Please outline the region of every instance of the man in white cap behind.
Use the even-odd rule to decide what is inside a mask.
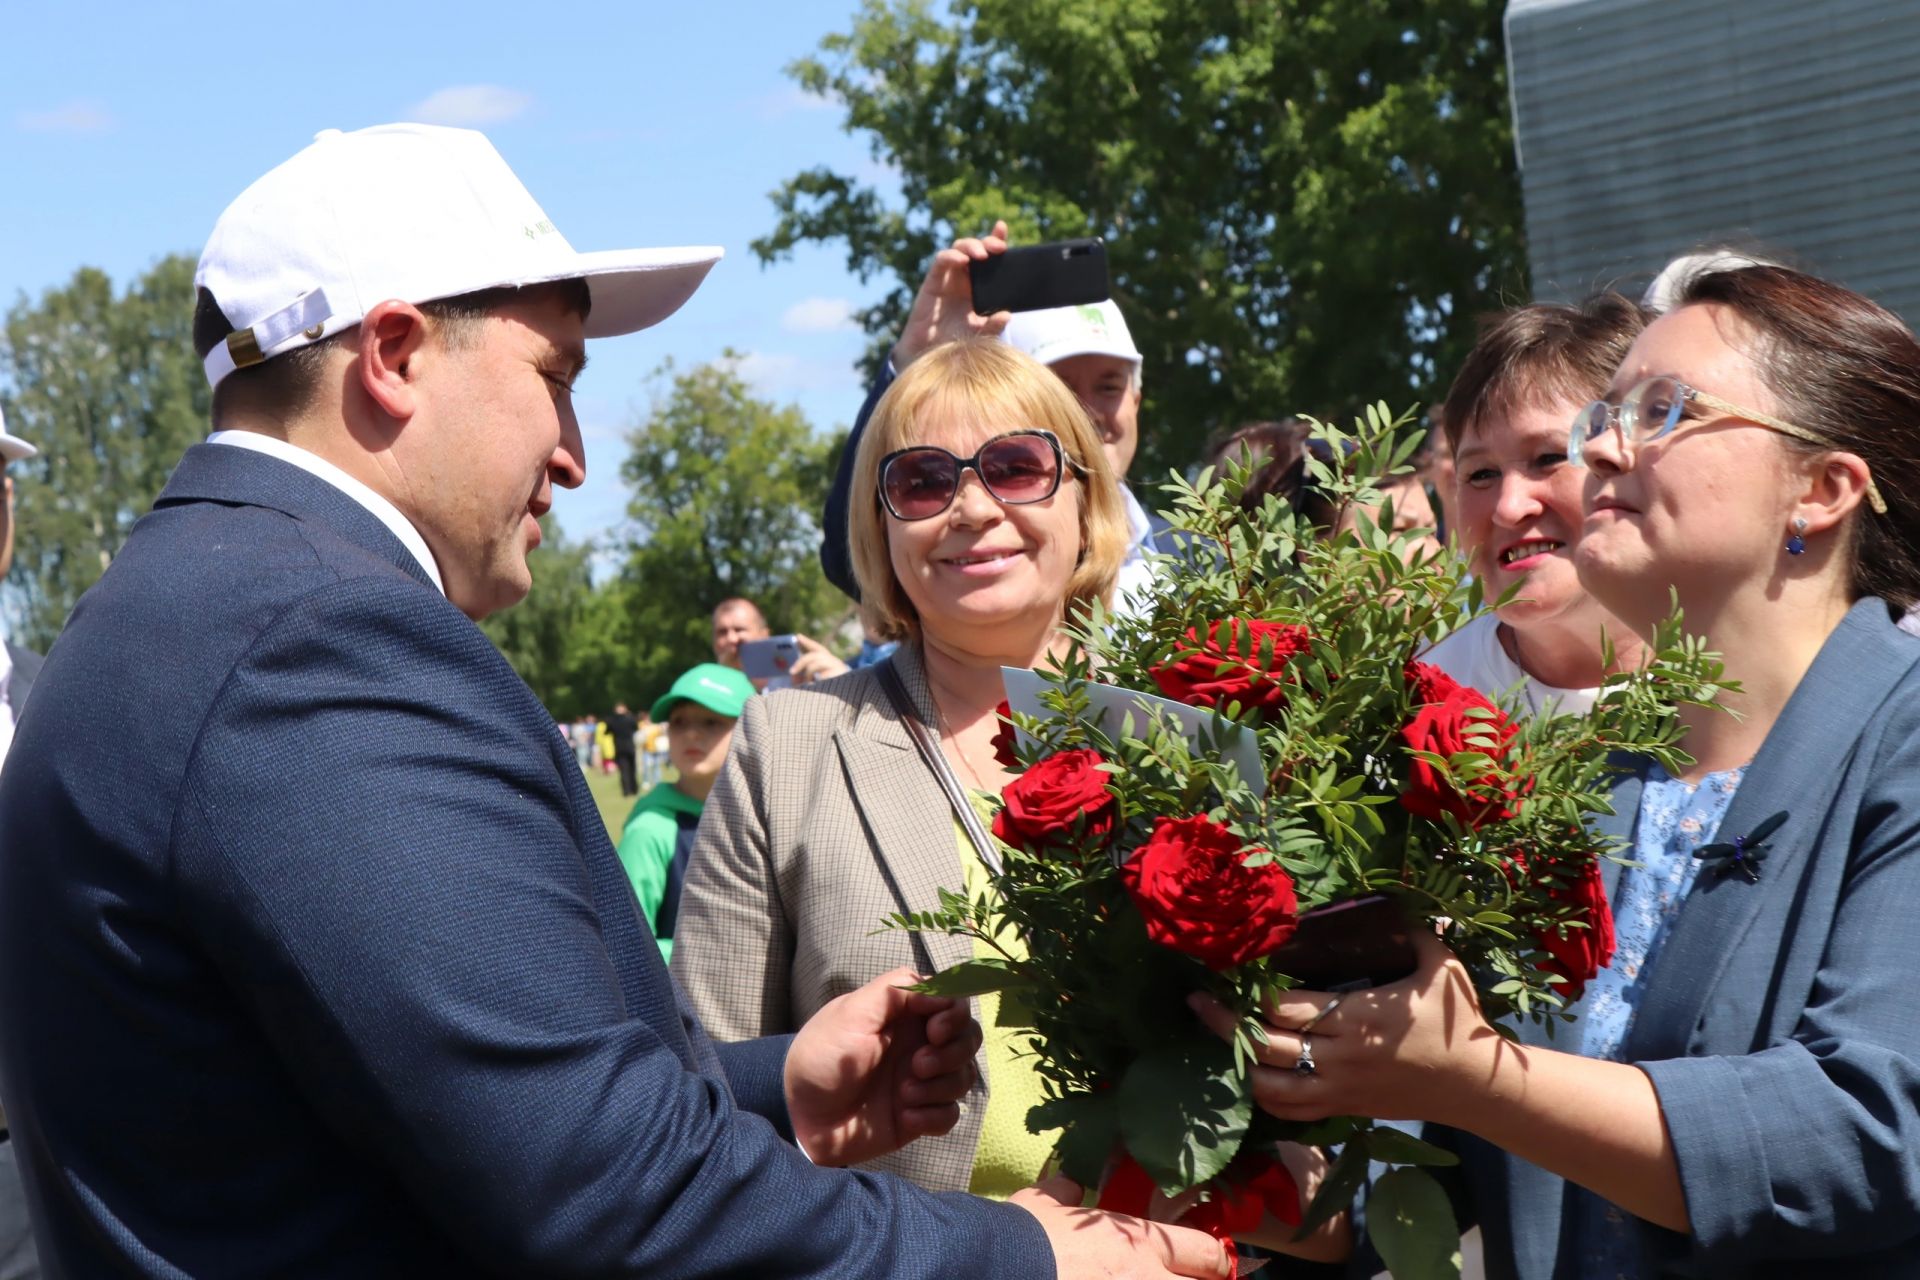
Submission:
[[[677,310],[720,255],[707,248],[575,253],[481,134],[420,125],[327,134],[255,183],[221,217],[199,263],[197,331],[219,431],[184,455],[162,495],[72,617],[41,676],[0,794],[0,1088],[15,1124],[43,1258],[58,1275],[353,1277],[452,1275],[930,1277],[962,1268],[1015,1277],[1119,1272],[1225,1275],[1226,1255],[1205,1235],[1067,1207],[1060,1187],[1002,1206],[836,1169],[953,1125],[979,1036],[963,1005],[908,994],[897,972],[834,1002],[792,1038],[716,1047],[683,1009],[577,766],[544,709],[471,620],[519,601],[554,488],[580,485],[585,464],[571,397],[588,339],[641,330]]]
[[[858,414],[824,511],[821,561],[827,578],[852,598],[859,598],[847,545],[847,516],[853,461],[865,424],[894,377],[926,352],[943,343],[970,336],[996,336],[1048,366],[1079,398],[1100,430],[1103,447],[1127,505],[1132,539],[1116,583],[1115,606],[1123,608],[1152,577],[1145,554],[1165,550],[1165,521],[1148,513],[1125,481],[1139,444],[1138,414],[1142,396],[1142,358],[1119,308],[1110,298],[1094,304],[982,316],[973,312],[969,264],[1007,250],[1007,227],[999,221],[987,237],[963,237],[935,255],[883,373]]]
[[[29,1280],[39,1274],[25,1194],[4,1110],[0,1108],[0,1280]],[[8,634],[4,612],[0,612],[0,770],[10,750],[16,718],[25,704],[42,662],[40,654],[14,643]],[[7,472],[11,464],[37,455],[35,445],[7,431],[4,415],[0,414],[0,525],[0,581],[10,572],[15,547],[14,477]]]

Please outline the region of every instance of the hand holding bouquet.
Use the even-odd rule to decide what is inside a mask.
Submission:
[[[893,919],[895,926],[993,939],[1010,926],[1025,953],[972,961],[937,975],[922,989],[951,996],[1003,990],[1025,1010],[1048,1099],[1028,1116],[1034,1131],[1060,1130],[1059,1163],[1073,1179],[1105,1186],[1103,1205],[1140,1212],[1152,1188],[1169,1196],[1204,1189],[1188,1220],[1233,1237],[1268,1213],[1298,1216],[1296,1191],[1274,1153],[1281,1140],[1340,1149],[1301,1231],[1345,1208],[1375,1159],[1403,1165],[1376,1190],[1406,1229],[1374,1236],[1389,1265],[1413,1275],[1417,1259],[1451,1255],[1457,1234],[1437,1185],[1416,1166],[1451,1163],[1449,1153],[1358,1118],[1290,1125],[1254,1108],[1247,1079],[1263,1006],[1311,973],[1317,982],[1399,976],[1339,971],[1342,956],[1380,951],[1344,925],[1382,915],[1346,905],[1384,900],[1394,928],[1438,931],[1468,969],[1488,1018],[1558,1019],[1613,948],[1599,861],[1611,852],[1585,821],[1606,808],[1615,753],[1643,753],[1678,771],[1676,707],[1712,698],[1719,666],[1669,620],[1643,668],[1611,678],[1588,715],[1521,719],[1418,658],[1481,607],[1479,589],[1450,558],[1422,560],[1392,525],[1370,482],[1402,465],[1411,448],[1377,407],[1353,436],[1321,427],[1336,463],[1308,462],[1322,493],[1359,511],[1356,532],[1327,539],[1271,495],[1256,513],[1238,505],[1245,472],[1166,485],[1182,553],[1161,563],[1150,608],[1124,619],[1098,612],[1070,625],[1075,644],[1001,745],[1024,771],[1006,790],[992,827],[1003,856],[989,895],[942,894],[941,910]],[[1200,1026],[1185,1002],[1195,990],[1212,995],[1241,1020],[1230,1044]]]

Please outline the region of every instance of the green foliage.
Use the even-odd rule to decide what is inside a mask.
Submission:
[[[1391,1170],[1374,1183],[1368,1197],[1368,1234],[1395,1280],[1456,1280],[1460,1274],[1459,1232],[1443,1190],[1432,1177],[1416,1167]]]
[[[943,7],[926,0],[865,0],[850,27],[789,68],[800,85],[843,106],[846,123],[898,177],[905,203],[897,208],[854,177],[819,167],[796,174],[773,194],[779,221],[753,248],[767,262],[804,242],[843,243],[852,273],[895,282],[895,289],[861,315],[876,360],[899,330],[930,256],[958,235],[980,233],[1004,215],[1018,242],[1094,234],[1107,239],[1115,292],[1146,359],[1144,431],[1136,475],[1187,463],[1196,441],[1219,427],[1301,411],[1344,414],[1358,409],[1356,387],[1403,387],[1406,397],[1435,398],[1473,341],[1475,317],[1525,288],[1521,221],[1498,0],[965,0]]]
[[[39,456],[10,466],[17,492],[15,568],[8,581],[23,606],[15,638],[38,649],[50,643],[79,597],[103,573],[137,519],[149,509],[183,450],[206,433],[210,394],[191,342],[194,260],[177,254],[162,259],[118,296],[104,272],[82,267],[66,285],[49,290],[36,301],[20,300],[7,312],[0,342],[0,378],[12,387],[3,405],[10,430],[40,447]]]
[[[590,545],[567,542],[556,520],[550,514],[542,519],[543,542],[527,557],[533,585],[525,601],[482,620],[481,627],[553,714],[568,721],[589,712],[604,714],[617,700],[634,701],[633,695],[607,697],[597,685],[594,668],[582,663],[578,640],[596,600],[589,567]]]
[[[1586,927],[1584,908],[1565,891],[1615,851],[1586,821],[1605,807],[1620,753],[1645,755],[1681,772],[1679,707],[1710,702],[1721,691],[1719,663],[1671,617],[1654,636],[1646,666],[1610,677],[1588,714],[1517,719],[1474,695],[1429,694],[1407,665],[1432,642],[1457,629],[1481,601],[1454,558],[1422,558],[1419,529],[1398,535],[1376,479],[1402,473],[1416,440],[1380,405],[1348,432],[1320,425],[1330,459],[1309,464],[1332,504],[1353,511],[1353,532],[1330,538],[1271,495],[1255,513],[1240,506],[1247,469],[1165,485],[1183,556],[1162,558],[1148,611],[1118,618],[1099,609],[1066,625],[1072,647],[1044,676],[1046,716],[1014,713],[1022,763],[1083,748],[1101,756],[1117,827],[1110,843],[1085,822],[1034,845],[1004,845],[993,899],[943,893],[940,909],[891,922],[989,940],[1010,926],[1026,950],[1005,952],[995,982],[1031,1009],[1036,1068],[1053,1102],[1029,1115],[1030,1125],[1066,1127],[1064,1142],[1086,1160],[1080,1123],[1112,1129],[1103,1101],[1118,1094],[1118,1130],[1128,1150],[1169,1193],[1214,1177],[1240,1148],[1293,1139],[1344,1150],[1311,1215],[1321,1220],[1349,1201],[1370,1159],[1411,1167],[1454,1164],[1451,1153],[1358,1118],[1295,1126],[1249,1113],[1245,1070],[1263,1035],[1258,1010],[1294,982],[1275,953],[1218,972],[1152,938],[1119,870],[1151,836],[1157,819],[1205,816],[1239,838],[1245,867],[1280,866],[1305,910],[1379,893],[1397,902],[1412,929],[1438,929],[1467,967],[1488,1017],[1566,1018],[1540,937],[1556,926]],[[1097,717],[1089,691],[1095,684],[1155,692],[1155,671],[1197,658],[1209,635],[1239,658],[1214,660],[1274,673],[1247,691],[1281,689],[1277,700],[1214,707],[1213,727],[1192,743],[1168,714]],[[1453,1247],[1437,1255],[1417,1241],[1447,1237],[1452,1219],[1433,1215],[1426,1174],[1407,1175],[1386,1204],[1402,1229],[1396,1275],[1434,1275]],[[1461,746],[1415,751],[1402,733],[1427,707],[1451,707]],[[1232,1045],[1215,1042],[1193,1019],[1184,1001],[1196,989],[1213,995],[1242,1019]],[[1217,745],[1245,733],[1255,737],[1262,777],[1244,777]],[[1272,634],[1250,646],[1244,624],[1255,621],[1304,629],[1304,647],[1289,655]],[[1431,770],[1442,805],[1405,804],[1418,765]]]
[[[1228,1045],[1217,1041],[1179,1039],[1141,1053],[1129,1066],[1117,1089],[1119,1125],[1129,1151],[1165,1193],[1174,1194],[1219,1176],[1238,1152],[1251,1124],[1253,1105],[1247,1079]]]
[[[565,542],[555,529],[530,560],[535,585],[523,604],[488,621],[487,631],[557,717],[606,712],[619,701],[641,710],[689,666],[712,659],[710,611],[722,599],[741,594],[757,601],[776,630],[807,632],[819,638],[848,612],[846,603],[825,581],[818,565],[816,513],[821,510],[844,437],[819,438],[795,407],[780,408],[752,396],[728,359],[682,371],[663,366],[661,394],[630,434],[621,473],[631,490],[620,571],[596,587],[591,580],[588,546]]]
[[[843,438],[819,438],[796,407],[777,407],[752,396],[729,354],[724,360],[678,372],[670,363],[659,372],[667,387],[628,438],[629,451],[620,471],[632,492],[628,510],[632,533],[619,577],[624,619],[606,618],[603,656],[632,689],[660,691],[687,666],[712,659],[710,611],[722,599],[739,594],[757,601],[774,630],[816,633],[847,613],[846,601],[826,582],[818,563],[819,520]]]

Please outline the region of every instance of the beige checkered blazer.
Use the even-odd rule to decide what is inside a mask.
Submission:
[[[968,939],[875,931],[892,912],[935,909],[938,888],[961,889],[963,876],[954,813],[940,784],[924,763],[876,673],[869,668],[806,687],[751,698],[738,722],[724,771],[704,808],[678,914],[672,968],[709,1032],[722,1042],[793,1031],[828,1001],[895,967],[944,968],[972,956]],[[951,1134],[925,1139],[865,1167],[886,1170],[934,1190],[967,1189],[986,1101],[986,1067],[982,1059],[979,1080]],[[893,660],[925,724],[936,721],[919,653],[904,644]]]

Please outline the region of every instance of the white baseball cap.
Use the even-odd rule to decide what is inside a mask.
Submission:
[[[1138,366],[1143,361],[1119,308],[1111,299],[1094,303],[1015,313],[1002,333],[1004,341],[1044,364],[1088,354],[1122,358]]]
[[[36,456],[38,450],[32,443],[6,432],[4,412],[0,410],[0,462],[9,462],[19,461]]]
[[[584,278],[592,301],[584,332],[591,339],[635,332],[666,319],[689,298],[724,251],[713,246],[575,252],[484,135],[475,131],[417,124],[391,124],[351,132],[323,131],[312,144],[253,183],[221,215],[201,257],[194,282],[209,291],[234,331],[204,358],[209,383],[217,385],[228,373],[350,328],[381,301],[427,302],[497,287]]]

